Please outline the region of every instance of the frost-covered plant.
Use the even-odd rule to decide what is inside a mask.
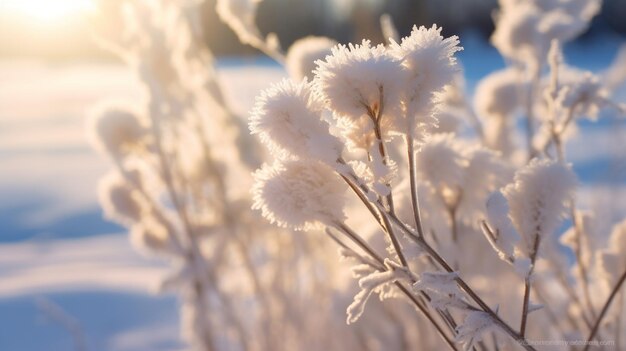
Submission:
[[[181,294],[184,329],[193,347],[200,350],[434,349],[535,349],[531,340],[559,337],[590,340],[622,332],[623,308],[612,313],[610,308],[626,278],[624,223],[616,225],[606,246],[592,214],[577,209],[576,177],[565,155],[565,145],[580,118],[602,119],[602,112],[625,113],[611,92],[626,79],[619,61],[602,76],[568,67],[559,46],[583,32],[599,9],[599,0],[501,0],[492,41],[509,65],[479,81],[474,97],[467,94],[456,55],[461,49],[458,37],[443,37],[441,27],[416,27],[403,39],[388,16],[380,19],[388,44],[339,44],[328,38],[308,37],[297,41],[284,54],[275,35],[263,36],[255,23],[256,10],[263,3],[255,0],[217,0],[217,13],[242,40],[283,64],[290,77],[261,91],[248,119],[248,129],[266,149],[267,158],[257,157],[256,145],[224,100],[210,51],[201,43],[195,2],[123,1],[119,13],[128,22],[124,36],[108,44],[123,55],[143,83],[145,99],[131,108],[115,105],[98,109],[90,127],[97,148],[110,155],[116,170],[104,178],[98,191],[106,216],[128,227],[133,241],[141,250],[170,259],[175,269],[162,285]],[[352,285],[330,245],[338,245],[341,260],[351,264]],[[518,117],[526,120],[526,146],[518,142]],[[566,225],[571,225],[560,241],[573,252],[574,261],[565,256],[558,238]]]
[[[412,320],[399,308],[379,307],[393,316],[363,323],[362,330],[376,329],[388,322],[399,327],[374,335],[353,331],[344,325],[344,314],[334,308],[334,304],[347,299],[351,292],[337,287],[344,270],[333,260],[328,259],[328,247],[333,244],[286,229],[278,229],[250,211],[250,206],[263,203],[303,186],[308,190],[292,202],[274,202],[270,208],[276,222],[292,229],[310,229],[324,223],[343,221],[343,182],[328,182],[331,166],[339,156],[340,141],[329,133],[320,99],[311,92],[311,84],[305,80],[281,82],[257,104],[258,121],[253,128],[267,145],[281,155],[281,161],[256,173],[255,178],[267,180],[254,196],[248,191],[252,186],[252,171],[260,162],[255,141],[248,135],[244,122],[228,106],[214,68],[215,62],[198,29],[198,1],[183,2],[139,0],[102,3],[104,10],[111,11],[106,16],[124,24],[124,35],[117,37],[105,31],[99,33],[102,44],[118,53],[134,71],[141,84],[142,99],[131,102],[108,102],[94,109],[87,128],[95,147],[110,157],[114,167],[100,182],[98,194],[106,217],[128,228],[132,244],[141,252],[169,261],[173,270],[161,283],[159,289],[175,292],[180,297],[182,328],[186,340],[194,350],[235,350],[354,349],[367,342],[388,343],[394,333],[405,328],[399,321]],[[241,1],[218,1],[218,11],[245,41],[282,58],[278,47],[261,40],[253,18],[257,2]],[[289,59],[299,61],[300,75],[310,74],[313,55],[300,52]],[[319,162],[305,162],[296,156],[307,152]],[[306,197],[313,190],[325,196],[321,199]],[[311,271],[305,280],[295,273]],[[286,175],[285,182],[277,181],[276,174]]]
[[[623,113],[623,107],[612,99],[609,88],[596,76],[563,66],[559,44],[582,33],[599,9],[599,1],[502,1],[492,42],[512,64],[480,81],[471,107],[459,79],[455,55],[460,49],[457,37],[443,38],[440,27],[414,27],[410,35],[400,40],[388,16],[381,20],[384,32],[390,34],[389,45],[372,45],[370,41],[333,47],[325,58],[317,60],[311,84],[292,72],[294,82],[272,87],[261,94],[249,122],[251,133],[258,134],[274,159],[255,173],[255,206],[270,222],[300,230],[324,230],[342,249],[343,255],[354,262],[353,273],[360,289],[347,309],[350,325],[367,315],[368,300],[377,295],[380,300],[401,299],[413,305],[451,349],[497,349],[506,344],[535,350],[527,338],[549,337],[558,333],[589,332],[589,341],[595,337],[605,312],[596,314],[597,300],[590,298],[591,270],[605,270],[617,260],[610,249],[599,256],[605,264],[592,268],[590,259],[601,246],[591,243],[592,227],[576,208],[576,176],[564,156],[563,145],[567,130],[578,117],[596,118],[602,108]],[[574,249],[581,274],[575,266],[569,270],[556,244],[565,218],[574,220],[565,242]],[[517,143],[517,116],[526,118],[526,148]],[[612,276],[616,292],[623,281],[619,279],[626,266],[598,276]],[[556,294],[563,289],[573,304],[561,304]],[[531,313],[546,314],[550,323],[529,317]],[[311,52],[328,49],[319,43],[311,44]],[[472,127],[475,133],[461,133],[464,127]],[[343,199],[346,188],[352,193],[351,199]],[[519,329],[510,322],[518,317]],[[296,164],[300,171],[289,171]]]

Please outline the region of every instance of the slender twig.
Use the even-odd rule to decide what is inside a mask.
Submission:
[[[624,307],[624,294],[623,290],[620,294],[619,300],[618,313],[616,324],[616,348],[620,350],[622,338],[622,323]]]
[[[620,277],[617,282],[610,295],[604,305],[587,339],[586,345],[583,351],[587,351],[598,330],[600,325],[610,306],[613,300],[617,295],[621,287],[626,280],[626,269]]]
[[[524,338],[497,315],[482,299],[479,295],[475,293],[463,279],[457,276],[455,280],[461,289],[467,293],[480,307],[484,312],[488,314],[499,327],[517,341],[527,350],[536,350]],[[407,235],[411,239],[415,242],[431,256],[432,256],[439,265],[446,271],[450,273],[455,272],[452,268],[428,243],[421,239],[409,228],[393,214],[388,214],[392,221],[400,227]]]
[[[87,339],[83,328],[79,320],[67,313],[61,306],[50,300],[44,297],[36,298],[36,304],[39,310],[52,320],[56,322],[61,326],[66,329],[73,339],[74,351],[86,351],[90,348],[87,347]]]
[[[152,112],[152,133],[155,140],[155,152],[160,163],[162,177],[166,187],[167,192],[177,213],[182,222],[188,245],[188,250],[186,259],[190,264],[194,264],[197,259],[203,259],[203,255],[197,242],[197,237],[195,234],[189,218],[183,204],[178,197],[175,189],[171,170],[168,166],[168,162],[163,150],[159,116],[162,115],[157,111],[155,106],[150,106],[156,109]],[[207,350],[214,350],[214,339],[208,318],[209,314],[206,298],[206,294],[203,282],[201,277],[195,277],[194,281],[192,285],[193,289],[192,296],[195,305],[200,306],[201,311],[198,317],[203,319],[203,333],[199,336],[202,343],[202,347]]]
[[[530,268],[526,275],[524,282],[525,284],[523,302],[522,314],[520,326],[520,334],[523,338],[525,335],[529,310],[530,301],[531,283],[532,275],[540,243],[540,236],[536,233],[533,243],[532,251],[530,253]]]
[[[531,345],[512,328],[497,315],[470,287],[463,279],[457,276],[456,282],[480,307],[483,311],[487,313],[498,326],[515,340],[528,351],[535,351],[535,348]],[[425,240],[417,235],[392,213],[386,212],[380,203],[376,203],[378,211],[383,218],[387,218],[398,226],[408,237],[419,245],[423,249],[446,271],[450,273],[455,272],[452,268]],[[343,179],[349,184],[351,189],[356,193],[366,206],[369,208],[369,202],[363,194],[359,195],[359,192],[367,190],[353,183],[353,180],[343,176]]]
[[[408,134],[407,139],[407,148],[409,167],[410,184],[411,192],[411,199],[414,218],[415,224],[417,229],[417,233],[419,237],[424,238],[424,233],[422,224],[421,220],[421,216],[419,204],[419,200],[417,184],[417,177],[416,172],[415,157],[414,140],[412,136]]]
[[[424,315],[436,328],[440,336],[444,339],[451,349],[456,351],[457,349],[452,340],[448,337],[439,324],[429,312],[427,308],[413,295],[409,289],[399,282],[393,283],[403,292]],[[364,240],[349,227],[342,223],[335,223],[338,229],[348,237],[353,242],[367,253],[383,267],[378,267],[374,266],[375,269],[384,270],[384,261],[381,256],[376,253]],[[349,249],[346,245],[340,245],[343,247]]]
[[[532,159],[535,155],[535,150],[533,145],[534,133],[535,132],[533,107],[534,101],[534,97],[533,93],[536,89],[535,88],[538,84],[540,76],[540,70],[538,69],[531,79],[527,92],[526,97],[526,136],[526,140],[528,152],[528,160]]]
[[[574,223],[574,230],[576,242],[575,253],[577,264],[581,278],[584,298],[592,320],[596,318],[596,313],[592,302],[588,278],[588,273],[586,264],[582,257],[582,236],[584,232],[582,227],[583,223],[577,220],[575,200],[572,198],[570,206],[571,216]]]
[[[374,130],[379,151],[380,156],[384,165],[388,165],[387,155],[384,143],[380,124],[383,117],[384,105],[384,91],[382,86],[379,86],[379,99],[377,109],[372,109],[369,105],[364,104],[374,125]],[[408,268],[408,262],[403,252],[400,244],[391,224],[385,215],[381,217],[385,225],[386,232],[399,259],[404,268]],[[390,184],[386,184],[389,189],[389,193],[385,198],[390,211],[394,213],[394,207],[393,196]]]

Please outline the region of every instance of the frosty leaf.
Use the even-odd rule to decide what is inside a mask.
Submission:
[[[352,324],[356,322],[360,318],[364,311],[365,305],[367,301],[372,294],[373,290],[368,290],[362,289],[354,298],[353,303],[348,306],[347,311],[347,324]]]
[[[359,279],[374,273],[376,271],[371,265],[365,264],[361,264],[351,267],[351,270],[350,268],[353,277],[357,279]]]
[[[457,287],[456,280],[458,277],[458,272],[423,272],[420,276],[419,280],[414,284],[414,288],[421,290],[426,290],[446,295],[456,295],[459,291]]]
[[[375,271],[359,279],[359,286],[361,290],[354,298],[353,302],[347,309],[347,323],[351,324],[357,321],[364,311],[367,301],[374,291],[379,291],[381,300],[393,296],[393,291],[389,285],[397,281],[410,278],[410,273],[405,269],[387,258],[384,265],[389,269],[385,271]],[[357,266],[357,273],[366,273],[367,269]]]
[[[464,346],[464,350],[470,350],[478,342],[482,340],[484,334],[492,330],[495,326],[491,318],[487,313],[480,311],[473,311],[469,312],[463,323],[456,328],[457,335],[455,340],[465,345]]]

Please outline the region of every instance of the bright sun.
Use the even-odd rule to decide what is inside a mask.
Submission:
[[[94,6],[92,0],[0,0],[0,9],[13,12],[20,15],[26,16],[34,20],[49,22],[59,21],[68,17],[93,10]]]

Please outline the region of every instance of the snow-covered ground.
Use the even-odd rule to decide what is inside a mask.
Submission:
[[[134,99],[138,97],[138,85],[124,67],[111,64],[82,64],[50,65],[34,62],[0,62],[0,351],[57,351],[72,350],[72,335],[44,306],[58,306],[70,320],[78,321],[89,350],[151,351],[183,349],[178,330],[177,304],[173,296],[154,295],[154,287],[166,270],[166,264],[145,258],[134,252],[120,228],[103,220],[95,198],[95,184],[109,166],[107,160],[92,151],[84,137],[84,118],[90,107],[102,99]],[[626,216],[626,157],[623,143],[626,138],[626,121],[585,123],[580,136],[567,147],[582,183],[581,204],[612,209],[611,218]],[[245,60],[224,60],[219,67],[229,101],[241,115],[246,115],[258,91],[284,75],[277,66]],[[504,65],[498,55],[482,41],[469,37],[463,41],[466,49],[461,55],[471,89],[479,76]],[[594,70],[609,63],[619,43],[613,39],[588,46],[572,46],[566,53],[573,53],[572,62]],[[593,57],[582,55],[586,52],[595,52]]]
[[[175,296],[155,294],[158,281],[168,271],[164,263],[142,257],[132,249],[122,228],[105,221],[97,204],[95,189],[98,179],[109,167],[108,161],[91,149],[85,137],[85,118],[91,106],[102,100],[132,100],[138,97],[138,86],[130,72],[121,65],[99,64],[48,65],[35,62],[0,62],[0,351],[68,351],[74,349],[72,333],[43,306],[57,306],[80,325],[89,351],[169,351],[183,348],[179,333],[179,320]],[[277,67],[251,66],[247,69],[238,69],[245,63],[227,61],[221,72],[229,98],[239,113],[244,114],[250,109],[256,94],[264,85],[282,78],[283,72]]]

